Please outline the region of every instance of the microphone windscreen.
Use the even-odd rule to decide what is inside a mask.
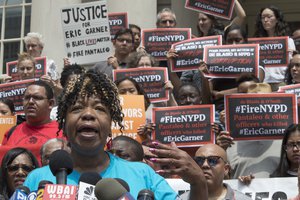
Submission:
[[[43,180],[39,182],[38,189],[43,188],[45,188],[45,185],[48,184],[53,184],[53,182],[45,180]]]
[[[30,192],[30,189],[27,187],[23,185],[19,185],[18,188],[17,186],[15,190],[18,190],[24,192],[27,196]]]
[[[118,178],[113,178],[116,180],[128,191],[126,192],[130,192],[130,188],[126,181],[122,180],[124,179]]]
[[[50,169],[54,176],[56,175],[58,171],[62,169],[66,169],[68,175],[69,174],[73,171],[73,163],[69,153],[63,150],[55,150],[50,156],[49,161],[49,165]]]
[[[137,200],[154,200],[154,194],[151,190],[145,189],[141,190],[138,194],[138,196]]]
[[[95,191],[95,195],[98,199],[105,200],[116,200],[126,193],[127,192],[125,188],[116,180],[112,178],[106,178],[101,180],[96,184]]]
[[[100,173],[94,172],[84,172],[86,173],[82,173],[79,179],[79,182],[82,182],[87,183],[91,185],[96,185],[98,181],[99,181],[103,178],[98,174]]]

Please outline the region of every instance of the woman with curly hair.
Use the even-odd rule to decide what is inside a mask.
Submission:
[[[38,161],[37,160],[35,156],[28,150],[24,148],[20,148],[18,147],[16,148],[10,149],[4,156],[1,164],[0,193],[2,197],[0,195],[0,199],[6,199],[8,200],[12,195],[17,187],[23,184],[24,181],[28,174],[34,169],[39,167]]]
[[[290,31],[289,27],[287,23],[284,19],[284,16],[282,12],[276,7],[272,5],[267,7],[262,8],[257,16],[256,21],[256,29],[254,35],[254,37],[265,37],[284,36],[288,36],[290,35]]]
[[[257,16],[254,37],[268,37],[289,36],[290,34],[290,30],[288,25],[284,19],[283,13],[275,6],[272,5],[267,7],[262,8]],[[279,86],[280,86],[284,79],[285,73],[287,66],[270,67],[266,68],[266,73],[264,82],[268,82],[271,86],[273,91],[277,91]],[[291,59],[293,51],[295,50],[295,45],[293,39],[289,37],[288,42],[289,60]]]
[[[176,199],[176,194],[162,177],[155,173],[150,167],[143,163],[137,162],[129,162],[115,156],[108,152],[104,148],[108,138],[111,134],[111,126],[113,122],[122,127],[123,116],[117,89],[116,85],[110,80],[106,74],[89,71],[88,72],[71,78],[67,83],[59,99],[58,106],[58,117],[59,129],[62,129],[69,142],[74,168],[72,173],[67,176],[67,181],[68,185],[77,185],[81,174],[90,171],[97,172],[103,178],[120,178],[126,181],[130,187],[130,193],[136,199],[139,191],[145,188],[149,189],[153,191],[157,199]],[[27,178],[24,184],[32,190],[37,190],[38,185],[41,180],[48,180],[56,184],[56,179],[50,170],[48,165],[33,171]],[[115,199],[120,197],[110,198]]]

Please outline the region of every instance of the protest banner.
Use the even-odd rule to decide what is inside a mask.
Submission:
[[[235,2],[235,0],[213,0],[215,1],[207,0],[186,0],[185,7],[185,8],[205,13],[211,15],[229,20],[231,19],[234,6]]]
[[[241,73],[254,73],[258,78],[259,72],[259,48],[258,44],[240,44],[238,45],[211,46],[204,47],[204,60],[208,66],[209,74],[205,74],[206,77],[217,78],[235,78],[239,77]]]
[[[67,55],[71,63],[84,64],[88,64],[95,63],[101,61],[106,61],[108,57],[112,55],[112,46],[107,11],[106,0],[101,0],[103,1],[98,1],[89,3],[85,3],[74,5],[70,5],[61,9],[61,14],[63,34],[65,47]]]
[[[300,103],[300,84],[295,84],[293,85],[288,85],[279,87],[279,88],[278,92],[281,93],[295,94],[296,95],[298,104]]]
[[[11,99],[14,102],[15,108],[16,113],[22,113],[23,111],[23,95],[26,89],[27,85],[35,81],[35,79],[27,79],[29,80],[25,80],[8,83],[0,84],[0,99],[5,98]]]
[[[116,13],[108,13],[108,17],[110,29],[111,39],[114,39],[115,35],[119,30],[123,29],[128,28],[128,16],[127,12],[120,12]]]
[[[168,75],[167,68],[163,67],[150,67],[146,68],[141,68],[123,69],[113,70],[113,79],[114,81],[119,80],[126,77],[131,78],[138,82],[143,89],[147,96],[151,102],[157,102],[168,101],[169,99],[169,95],[168,91],[164,88],[165,83],[168,81]]]
[[[35,78],[38,78],[42,76],[43,75],[45,75],[47,70],[46,65],[46,57],[38,57],[34,58],[36,62],[35,69]],[[10,76],[12,77],[12,81],[20,80],[17,70],[17,65],[18,61],[11,61],[6,63],[6,73]]]
[[[287,178],[256,178],[251,181],[251,184],[247,185],[243,184],[237,179],[225,180],[223,182],[228,184],[231,188],[241,192],[252,198],[254,200],[262,199],[265,200],[286,200],[295,197],[298,193],[298,189],[297,184],[298,182],[296,177]],[[181,179],[166,179],[166,180],[174,191],[180,195],[185,192],[190,190],[190,183],[185,182]]]
[[[172,49],[175,49],[178,55],[178,56],[171,60],[171,71],[174,72],[190,70],[195,70],[199,68],[199,64],[204,61],[203,60],[203,51],[205,46],[209,46],[222,45],[222,36],[220,35],[216,35],[218,36],[213,36],[203,37],[186,40],[176,43],[172,44]]]
[[[294,94],[274,93],[270,93],[266,94],[234,94],[225,96],[226,124],[226,130],[230,132],[232,137],[236,140],[247,140],[278,139],[282,139],[285,130],[290,124],[298,122],[297,107],[296,97]]]
[[[260,48],[259,54],[260,56],[260,65],[263,66],[268,67],[287,66],[289,61],[288,44],[288,36],[283,36],[285,37],[275,37],[255,38],[248,38],[248,43],[257,44],[259,44]]]
[[[120,131],[120,127],[116,124],[112,122],[112,136],[113,138],[120,135],[124,135],[132,138],[140,142],[142,142],[144,138],[137,134],[137,130],[140,125],[145,124],[146,120],[145,111],[145,105],[144,96],[142,95],[120,95],[119,98],[120,98],[120,102],[124,116],[122,124],[124,126],[124,130]]]
[[[142,46],[144,46],[146,51],[158,60],[166,60],[167,50],[168,52],[171,47],[171,45],[177,42],[189,39],[191,38],[191,29],[189,28],[159,28],[155,29],[143,29],[141,38],[142,42]]]
[[[0,144],[2,143],[4,135],[6,132],[7,131],[12,127],[16,125],[17,117],[18,116],[0,116]]]
[[[157,108],[153,108],[152,121],[156,125],[155,130],[152,136],[154,140],[157,140],[163,143],[169,143],[173,141],[180,147],[187,147],[198,146],[202,144],[214,143],[214,134],[210,124],[214,122],[214,105],[195,105],[191,106],[167,107]]]

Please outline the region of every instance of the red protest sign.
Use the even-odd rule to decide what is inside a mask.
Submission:
[[[168,80],[168,75],[167,68],[163,67],[150,67],[148,68],[139,68],[125,69],[113,70],[113,80],[119,80],[126,77],[131,78],[138,82],[143,89],[147,96],[151,102],[157,102],[168,101],[169,99],[169,94],[167,90],[165,90],[164,85]]]
[[[290,124],[298,122],[296,96],[293,94],[271,93],[273,94],[240,94],[226,95],[225,98],[226,122],[226,128],[235,140],[250,140],[273,139],[282,139],[285,130]]]
[[[46,74],[46,57],[36,57],[35,59],[36,63],[35,68],[35,77],[37,78],[41,77],[41,76]],[[12,77],[12,81],[20,80],[19,76],[17,72],[17,65],[18,61],[14,61],[10,62],[7,62],[6,65],[6,71],[8,75]]]
[[[287,66],[289,61],[288,46],[288,37],[286,36],[284,37],[275,37],[255,38],[248,38],[248,43],[259,44],[260,48],[259,54],[260,56],[260,65],[267,67]]]
[[[191,39],[176,43],[172,45],[172,48],[176,50],[178,57],[175,58],[171,60],[171,71],[175,72],[180,71],[182,71],[198,69],[200,62],[202,62],[203,58],[203,53],[204,47],[209,46],[222,45],[222,36],[220,35],[216,35],[218,36],[213,36],[203,37]]]
[[[214,105],[195,105],[193,106],[165,107],[161,108],[153,108],[153,117],[152,121],[156,124],[155,130],[153,134],[153,139],[159,141],[163,143],[169,143],[173,141],[180,147],[185,147],[198,146],[201,144],[214,143],[214,135],[210,124],[214,122]]]
[[[108,17],[110,29],[111,38],[113,39],[114,38],[116,33],[120,30],[126,28],[128,28],[128,16],[127,12],[119,12],[117,13],[108,13]]]
[[[299,104],[300,100],[300,84],[296,84],[292,85],[288,85],[279,87],[279,88],[278,92],[281,93],[295,94],[297,98],[297,101]]]
[[[254,73],[258,78],[259,72],[258,68],[259,64],[259,48],[258,44],[240,44],[238,45],[232,45],[212,46],[208,46],[204,47],[204,60],[208,66],[209,74],[205,74],[205,76],[215,78],[236,78],[242,73]]]
[[[29,84],[35,81],[34,79],[29,79],[27,80],[17,81],[9,83],[1,84],[0,85],[0,99],[5,98],[7,98],[13,100],[15,107],[16,112],[18,113],[22,113],[23,111],[23,95],[26,90],[28,84]]]
[[[186,0],[185,7],[185,8],[193,10],[198,11],[211,15],[229,20],[230,20],[232,15],[233,9],[235,2],[235,0],[213,0],[215,1],[207,0]]]
[[[142,44],[145,48],[146,51],[158,60],[166,60],[166,56],[167,52],[171,47],[171,45],[177,42],[189,39],[191,38],[191,29],[189,28],[159,28],[157,29],[146,29],[142,30]]]

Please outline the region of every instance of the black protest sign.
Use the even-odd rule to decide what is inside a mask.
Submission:
[[[186,0],[185,7],[185,8],[205,13],[211,15],[229,20],[230,20],[232,15],[233,9],[235,2],[235,0],[212,0]]]
[[[17,81],[9,83],[1,84],[0,85],[0,99],[6,98],[10,99],[14,102],[15,110],[18,113],[22,113],[23,111],[23,95],[25,92],[28,84],[29,84],[35,81],[34,79],[29,79],[27,80]]]
[[[41,77],[41,76],[46,74],[47,69],[46,66],[46,57],[36,57],[35,59],[36,63],[35,68],[35,78],[37,78]],[[12,77],[12,81],[20,80],[17,70],[17,65],[18,61],[14,61],[6,63],[6,71],[8,75]]]
[[[160,28],[156,29],[148,29],[142,30],[142,44],[145,48],[146,51],[158,60],[166,60],[167,50],[168,52],[171,47],[171,45],[177,42],[189,39],[191,38],[191,29],[189,28]]]
[[[267,67],[287,66],[288,64],[289,59],[288,48],[288,37],[267,37],[265,38],[248,38],[248,43],[259,44],[260,46],[260,54],[259,52],[260,58],[260,65]]]
[[[279,88],[278,92],[281,93],[295,94],[297,98],[297,101],[299,104],[300,100],[300,84],[296,84],[292,85],[288,85],[279,87]]]
[[[205,46],[209,46],[222,45],[222,37],[223,36],[220,35],[216,36],[212,36],[197,38],[186,40],[176,43],[172,45],[172,49],[175,49],[178,56],[171,60],[171,71],[174,72],[198,69],[199,65],[203,60],[203,50]]]
[[[204,47],[204,60],[208,66],[209,73],[204,76],[215,78],[236,78],[242,73],[253,73],[258,77],[259,69],[258,71],[259,61],[259,48],[258,44],[241,44],[237,45],[232,45],[212,46],[208,46]]]
[[[177,146],[182,147],[200,146],[201,144],[214,143],[214,136],[213,131],[211,125],[214,121],[214,105],[195,105],[193,106],[165,107],[163,108],[153,108],[153,121],[156,125],[155,130],[153,134],[153,139],[165,143],[176,142]]]
[[[296,97],[294,94],[274,93],[267,94],[240,94],[226,95],[225,98],[226,122],[226,128],[235,140],[250,140],[273,139],[282,139],[285,130],[290,124],[298,122],[297,115],[297,106]]]
[[[113,70],[113,77],[114,81],[119,80],[126,77],[131,78],[138,82],[145,92],[147,96],[151,102],[157,102],[168,101],[169,99],[169,95],[168,91],[164,88],[165,83],[168,81],[168,75],[167,68],[163,67],[152,67],[148,68],[139,68],[125,69]]]
[[[114,38],[116,33],[120,30],[123,29],[128,28],[128,16],[127,12],[122,12],[118,13],[109,13],[108,16],[109,24],[110,28],[110,32],[112,39]]]

